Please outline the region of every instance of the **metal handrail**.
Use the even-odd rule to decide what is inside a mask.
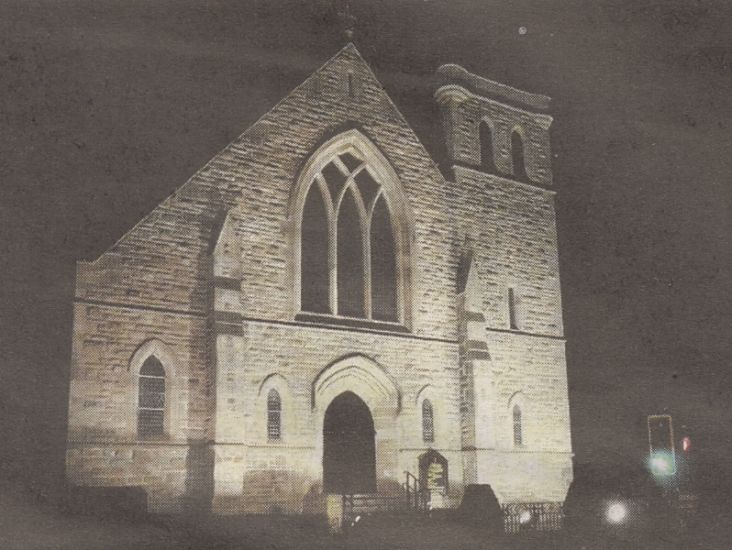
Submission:
[[[410,472],[405,470],[404,472],[406,478],[404,486],[405,488],[407,503],[408,507],[420,511],[425,510],[428,502],[427,496],[427,492],[419,478]]]
[[[343,526],[348,525],[353,518],[354,510],[359,507],[390,503],[397,503],[401,497],[396,495],[380,494],[342,494],[342,521]],[[429,500],[428,496],[429,492],[424,486],[421,480],[416,476],[410,472],[405,470],[405,481],[402,486],[405,492],[406,502],[406,508],[421,512],[426,511]]]

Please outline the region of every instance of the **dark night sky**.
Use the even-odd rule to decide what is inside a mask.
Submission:
[[[432,97],[434,69],[451,61],[490,78],[553,97],[553,142],[574,446],[578,461],[605,464],[639,461],[645,452],[644,415],[665,410],[690,428],[698,452],[716,468],[731,451],[732,287],[732,181],[732,13],[727,2],[685,1],[427,1],[392,2],[352,2],[356,23],[355,43],[435,159],[441,160],[441,131]],[[57,479],[62,472],[75,259],[95,258],[179,185],[345,44],[333,2],[99,1],[36,2],[25,0],[0,4],[0,257],[3,261],[0,380],[3,474],[45,482]],[[728,466],[710,472],[731,473]]]

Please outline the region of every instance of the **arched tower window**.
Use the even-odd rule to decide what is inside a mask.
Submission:
[[[165,371],[160,361],[154,356],[150,356],[145,361],[139,371],[138,412],[137,432],[139,436],[145,437],[164,435],[165,405],[165,392],[166,388]]]
[[[424,442],[434,442],[434,412],[430,401],[426,399],[422,403],[422,437]]]
[[[280,394],[274,389],[269,391],[267,399],[267,434],[269,440],[277,440],[281,439],[281,417],[282,411]]]
[[[522,421],[522,414],[521,409],[518,404],[513,406],[513,440],[514,446],[518,447],[523,444]]]
[[[511,136],[511,146],[513,166],[513,174],[516,179],[520,181],[527,181],[528,179],[525,163],[524,148],[523,140],[518,131],[514,130]]]
[[[393,217],[393,206],[381,180],[385,172],[354,147],[341,147],[337,154],[315,159],[317,171],[311,171],[301,219],[300,244],[300,309],[302,313],[328,314],[340,317],[397,323],[403,320],[400,302],[400,279],[402,272],[397,259],[399,248]]]
[[[495,172],[496,168],[494,158],[493,132],[489,124],[484,120],[479,125],[479,132],[480,154],[481,168],[486,171]]]

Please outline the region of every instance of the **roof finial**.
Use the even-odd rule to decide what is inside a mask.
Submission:
[[[341,20],[344,29],[344,33],[346,38],[349,42],[353,39],[356,17],[352,14],[349,0],[344,0],[342,9],[338,11],[338,15]]]

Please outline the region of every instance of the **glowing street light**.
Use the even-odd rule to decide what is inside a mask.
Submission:
[[[521,525],[526,525],[530,523],[532,519],[532,514],[530,510],[525,509],[520,512],[519,517],[519,521]]]
[[[606,512],[606,518],[609,523],[614,524],[619,524],[624,523],[628,515],[628,511],[627,507],[624,503],[620,502],[613,502],[608,505]]]

